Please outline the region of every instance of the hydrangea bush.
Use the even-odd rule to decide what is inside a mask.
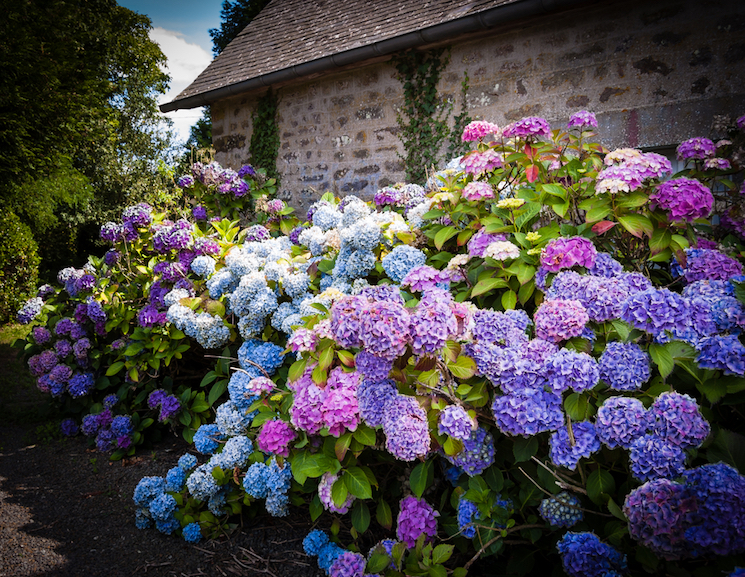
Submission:
[[[197,422],[193,451],[166,478],[143,478],[135,493],[138,526],[182,535],[190,543],[235,527],[234,516],[255,508],[280,517],[301,506],[315,520],[330,515],[330,531],[312,530],[302,545],[328,575],[463,575],[494,557],[512,574],[527,574],[548,564],[568,575],[683,574],[717,575],[734,571],[745,553],[742,400],[745,389],[745,349],[739,339],[743,324],[742,261],[740,167],[730,159],[745,120],[732,127],[732,141],[710,146],[701,139],[682,143],[677,153],[687,168],[675,175],[666,157],[633,149],[608,151],[594,142],[595,116],[586,111],[572,116],[566,130],[552,130],[544,118],[530,117],[503,128],[478,120],[463,132],[474,149],[421,186],[409,183],[380,189],[371,202],[326,194],[310,208],[302,225],[282,217],[277,226],[212,223],[221,250],[194,256],[189,265],[191,286],[166,285],[164,331],[177,331],[170,340],[230,346],[200,383],[216,408],[214,423]],[[169,412],[167,387],[150,392],[146,402]],[[157,237],[167,246],[183,236],[176,223]],[[51,353],[38,353],[40,376],[53,372]],[[111,372],[135,369],[130,351]]]

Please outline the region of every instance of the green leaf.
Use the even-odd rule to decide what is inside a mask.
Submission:
[[[345,502],[347,498],[349,493],[348,488],[345,482],[341,479],[337,479],[332,486],[331,494],[333,502],[337,507],[341,507]]]
[[[716,434],[712,443],[707,450],[706,456],[710,463],[714,463],[722,461],[736,468],[740,471],[745,471],[745,436],[739,433],[723,429],[720,429]]]
[[[361,468],[354,466],[345,470],[342,477],[350,493],[359,499],[369,499],[372,495],[372,490],[369,479],[365,473]]]
[[[428,482],[429,471],[432,461],[429,460],[419,464],[412,470],[410,477],[410,486],[414,494],[420,499],[427,486]]]
[[[387,554],[380,552],[375,552],[370,558],[367,563],[365,573],[368,574],[380,574],[391,564],[391,558]]]
[[[335,445],[335,451],[336,457],[340,462],[343,461],[352,439],[352,435],[350,432],[346,432],[337,439]]]
[[[696,383],[696,387],[706,398],[708,402],[714,404],[720,401],[728,392],[726,383],[718,379],[708,380],[702,383]]]
[[[505,310],[509,310],[514,309],[518,299],[517,294],[512,290],[503,293],[501,300],[501,304]]]
[[[649,244],[652,254],[657,254],[669,247],[672,238],[672,234],[668,228],[656,228],[653,233],[650,239]]]
[[[353,354],[345,350],[337,350],[336,353],[341,363],[346,367],[352,368],[351,367],[355,366],[355,358]]]
[[[593,502],[600,504],[607,502],[607,496],[610,496],[615,490],[615,482],[611,473],[604,469],[595,469],[588,477],[586,486],[588,495]]]
[[[374,446],[376,442],[376,431],[364,424],[360,424],[353,434],[354,439],[366,446]]]
[[[634,236],[642,238],[645,233],[648,237],[652,236],[654,229],[652,223],[647,217],[633,214],[628,214],[630,215],[619,216],[618,221],[624,228]]]
[[[356,500],[351,512],[352,525],[359,533],[363,533],[368,529],[371,519],[369,509],[366,503],[361,500]]]
[[[574,421],[581,421],[586,420],[589,406],[587,398],[585,396],[575,392],[567,396],[564,402],[564,408],[568,416]]]
[[[524,438],[522,437],[517,437],[513,442],[513,454],[516,462],[518,463],[530,460],[537,452],[539,447],[539,443],[537,437]]]
[[[455,377],[461,379],[468,379],[476,374],[476,365],[473,359],[467,356],[459,356],[454,363],[447,363],[446,366]]]
[[[564,187],[556,184],[547,183],[541,185],[538,187],[547,193],[560,198],[565,201],[567,197],[567,192]]]
[[[319,356],[319,363],[317,368],[321,366],[321,370],[325,371],[332,365],[334,357],[335,352],[335,348],[332,346],[330,346],[320,351]]]
[[[430,577],[447,577],[447,570],[444,566],[440,565],[433,565],[429,567],[427,574]]]
[[[455,227],[451,226],[446,226],[438,231],[434,238],[434,243],[437,249],[441,250],[443,245],[452,237],[458,233],[458,231]]]
[[[390,507],[385,499],[381,498],[377,503],[376,512],[376,519],[379,524],[386,529],[390,530],[392,526],[392,512]]]
[[[106,376],[112,376],[117,374],[125,365],[126,364],[122,361],[118,361],[109,366],[109,367],[106,372]]]
[[[214,406],[216,402],[224,393],[227,389],[228,382],[226,379],[222,379],[214,384],[211,389],[208,398],[208,402],[210,406]]]
[[[295,381],[299,379],[303,374],[305,370],[307,363],[307,359],[300,359],[291,365],[289,369],[287,378],[289,382]]]
[[[607,505],[610,513],[622,521],[627,522],[627,519],[624,514],[622,510],[615,502],[610,496],[609,496]]]
[[[322,368],[320,364],[313,369],[311,377],[314,383],[318,385],[324,384],[327,381],[328,375],[326,370]]]
[[[493,277],[479,281],[473,288],[471,292],[471,297],[475,297],[489,292],[498,288],[504,288],[508,286],[508,284],[504,279]]]
[[[308,477],[315,478],[322,476],[326,471],[333,472],[338,470],[333,464],[330,458],[322,453],[310,453],[307,451],[300,451],[291,459],[291,469],[294,477],[297,482],[302,485]]]
[[[444,544],[440,544],[435,547],[432,553],[432,559],[433,563],[442,564],[446,562],[451,556],[454,549],[454,545]]]
[[[658,367],[660,373],[663,378],[667,378],[672,372],[674,368],[674,361],[668,349],[663,345],[652,343],[649,347],[649,354],[653,361]]]
[[[585,223],[593,223],[598,222],[602,220],[606,217],[612,212],[610,206],[602,206],[591,209],[585,215]]]

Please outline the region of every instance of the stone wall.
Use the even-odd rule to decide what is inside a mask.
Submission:
[[[451,59],[438,88],[445,97],[455,98],[457,115],[460,86],[465,71],[470,77],[468,104],[470,116],[503,125],[525,116],[538,115],[548,119],[555,128],[564,125],[571,114],[583,108],[597,113],[601,140],[606,146],[671,147],[689,137],[708,134],[715,114],[745,114],[745,3],[738,0],[711,0],[705,4],[695,0],[650,0],[598,3],[549,17],[544,17],[456,41],[452,45]],[[302,209],[328,189],[341,196],[352,193],[369,200],[379,187],[405,179],[395,108],[402,98],[402,87],[390,62],[378,62],[280,88],[279,123],[281,144],[277,166],[282,176],[281,197]],[[213,104],[213,137],[219,163],[236,168],[247,161],[253,115],[258,95],[245,95]]]

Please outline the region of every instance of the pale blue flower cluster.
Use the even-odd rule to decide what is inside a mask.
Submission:
[[[289,514],[289,500],[288,493],[291,483],[292,475],[289,463],[279,464],[273,456],[269,461],[253,463],[248,469],[244,478],[243,486],[247,494],[256,499],[265,499],[265,505],[267,512],[273,516],[285,516]]]

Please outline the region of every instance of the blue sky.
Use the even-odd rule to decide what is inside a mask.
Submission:
[[[223,0],[118,0],[119,5],[138,13],[146,15],[151,19],[153,28],[150,35],[152,40],[158,43],[168,60],[167,71],[172,78],[170,91],[159,99],[159,103],[171,101],[197,77],[199,73],[207,67],[213,58],[211,40],[208,30],[220,26],[220,14]],[[201,116],[203,109],[180,110],[165,115],[173,120],[178,139],[184,141],[188,138],[190,128]]]

